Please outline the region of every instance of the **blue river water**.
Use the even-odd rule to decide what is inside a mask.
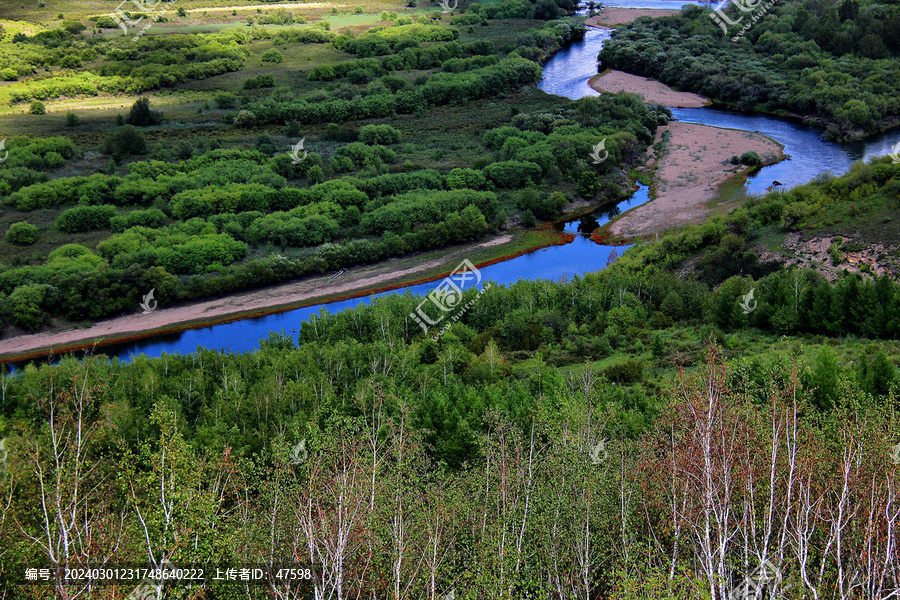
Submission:
[[[104,346],[97,352],[127,360],[138,353],[153,357],[168,353],[191,353],[199,347],[240,352],[258,350],[260,340],[266,339],[272,331],[292,333],[312,315],[317,314],[324,308],[329,312],[337,312],[364,303],[369,304],[374,297],[387,294],[408,292],[424,295],[434,289],[438,282],[429,282],[391,291],[324,304],[319,304],[257,318],[252,318],[147,338],[129,343]],[[592,232],[618,214],[649,201],[648,189],[640,185],[638,190],[628,199],[611,208],[598,211],[565,224],[565,232],[578,234],[571,243],[544,248],[516,258],[480,268],[482,280],[505,285],[511,284],[522,278],[557,280],[603,269],[613,247],[597,244],[588,238]],[[618,247],[617,252],[621,253],[625,247]]]
[[[788,160],[763,168],[746,182],[748,193],[761,193],[776,180],[788,186],[803,184],[826,170],[838,175],[846,172],[853,161],[889,153],[892,146],[900,140],[900,130],[854,144],[840,145],[821,141],[818,130],[771,117],[739,114],[706,108],[693,109],[673,109],[673,116],[680,121],[761,132],[783,144]],[[155,357],[163,354],[190,353],[200,347],[235,352],[254,351],[271,331],[293,333],[312,315],[324,310],[332,313],[369,302],[377,295],[392,293],[428,294],[438,283],[431,282],[379,294],[311,306],[269,315],[151,337],[129,343],[103,346],[97,352],[126,361],[139,354]],[[616,206],[564,224],[565,231],[578,234],[571,243],[546,248],[480,269],[483,280],[506,285],[521,279],[558,279],[603,269],[613,247],[594,243],[587,238],[598,227],[614,216],[649,200],[646,187],[640,187],[633,196]],[[539,87],[544,91],[573,99],[597,94],[586,82],[597,73],[597,55],[611,32],[590,28],[583,41],[557,53],[545,67]],[[686,3],[667,0],[609,0],[605,5],[638,8],[674,8]]]

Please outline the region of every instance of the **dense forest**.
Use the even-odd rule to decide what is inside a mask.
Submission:
[[[1,528],[4,583],[20,597],[78,598],[86,586],[10,586],[28,566],[170,561],[174,563],[312,562],[322,566],[317,597],[474,598],[725,598],[755,567],[768,561],[781,571],[774,594],[827,598],[882,597],[900,584],[897,562],[889,559],[897,540],[897,470],[888,457],[898,429],[896,342],[873,339],[897,334],[836,337],[804,316],[805,339],[784,337],[748,323],[733,294],[754,283],[761,291],[759,313],[772,316],[824,293],[861,311],[837,310],[845,332],[864,332],[870,315],[863,307],[900,306],[900,285],[885,279],[868,283],[855,275],[831,287],[810,273],[780,272],[757,282],[735,278],[717,290],[661,271],[653,276],[631,274],[624,258],[601,272],[567,282],[528,282],[491,287],[437,343],[425,337],[408,316],[420,299],[398,293],[335,315],[324,314],[303,324],[298,342],[274,332],[258,351],[239,355],[208,351],[121,363],[95,358],[32,366],[2,380],[2,420],[6,451]],[[167,587],[166,598],[308,597],[282,589],[244,589],[212,584],[205,588]],[[130,591],[96,586],[90,598],[122,597]]]
[[[730,4],[724,11],[731,21],[745,26],[752,16],[754,24],[741,36],[742,26],[734,25],[724,34],[709,10],[689,4],[678,15],[655,18],[644,17],[617,30],[598,56],[603,68],[613,68],[653,78],[682,90],[695,92],[740,109],[799,115],[825,128],[825,137],[835,140],[856,138],[900,124],[900,45],[896,33],[900,28],[900,6],[892,2],[846,0],[834,3],[806,0],[771,5],[748,4],[756,9],[751,14]]]

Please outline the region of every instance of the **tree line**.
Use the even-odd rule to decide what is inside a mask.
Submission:
[[[900,574],[891,554],[897,540],[897,470],[888,457],[896,432],[896,391],[872,395],[841,377],[837,404],[818,411],[803,380],[804,366],[789,355],[774,355],[757,369],[722,360],[721,349],[711,345],[694,366],[662,377],[649,405],[641,405],[590,364],[561,370],[537,358],[525,367],[490,342],[479,356],[461,362],[453,331],[440,340],[435,356],[424,343],[292,341],[274,333],[258,352],[233,355],[207,351],[122,364],[93,359],[27,367],[20,376],[2,381],[7,457],[2,486],[3,585],[18,597],[121,597],[131,588],[50,585],[14,588],[26,565],[100,566],[116,563],[312,562],[322,566],[315,597],[471,598],[728,597],[767,565],[779,570],[766,587],[770,593],[823,598],[884,597],[898,589]],[[205,589],[171,586],[165,593],[178,598],[307,597],[279,587],[245,590],[212,584]],[[396,330],[404,325],[375,304],[382,329]],[[350,326],[360,308],[345,313]]]
[[[741,109],[802,115],[812,124],[824,127],[826,137],[837,141],[861,137],[891,127],[900,116],[900,92],[895,74],[896,56],[900,52],[894,32],[900,23],[900,8],[887,2],[858,3],[854,0],[826,5],[811,1],[775,4],[738,40],[731,39],[741,28],[732,26],[726,34],[710,17],[713,13],[697,6],[686,6],[679,15],[651,19],[643,18],[616,30],[599,55],[602,68],[614,68],[660,80],[679,89],[698,93]],[[725,13],[734,21],[746,13],[730,6]]]

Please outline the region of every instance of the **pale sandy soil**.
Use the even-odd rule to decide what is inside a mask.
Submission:
[[[267,10],[281,8],[294,9],[331,7],[343,6],[340,4],[325,2],[306,2],[304,3],[282,3],[227,6],[221,7],[211,7],[191,9],[186,9],[186,13],[221,12],[230,12],[233,10],[243,11],[261,9]]]
[[[616,25],[630,22],[642,16],[649,16],[653,17],[668,16],[677,14],[681,11],[677,9],[654,9],[632,8],[605,7],[599,15],[590,18],[585,21],[585,25],[601,28],[609,28]]]
[[[351,268],[331,281],[332,272],[323,276],[193,304],[157,309],[145,315],[136,305],[135,313],[98,322],[91,327],[20,336],[0,340],[0,358],[25,355],[49,348],[70,348],[99,341],[109,341],[161,329],[186,329],[190,323],[221,321],[246,313],[263,314],[267,312],[277,312],[278,307],[289,307],[317,298],[336,295],[349,296],[414,280],[430,271],[443,267],[449,272],[474,249],[499,245],[513,240],[511,235],[504,235],[486,242],[459,247],[439,258],[415,263],[410,267],[398,268],[398,260],[390,260],[381,264]]]
[[[712,104],[709,100],[699,95],[687,92],[679,92],[658,81],[615,70],[608,70],[603,73],[593,77],[589,80],[589,84],[595,91],[617,93],[622,91],[640,94],[648,104],[657,104],[668,107],[681,108],[691,108],[702,107]]]
[[[760,260],[764,262],[771,261],[782,262],[786,267],[792,265],[819,271],[830,281],[836,281],[843,271],[863,273],[863,277],[887,275],[895,278],[900,272],[899,261],[891,255],[891,249],[879,243],[870,243],[863,239],[856,240],[843,236],[828,236],[805,239],[803,233],[789,233],[780,247],[790,256],[766,250],[760,251]],[[842,259],[836,266],[833,262],[831,252],[832,243],[839,240],[846,244],[856,241],[864,247],[858,251],[841,250],[840,255]]]
[[[673,122],[657,130],[656,141],[660,141],[664,132],[670,131],[670,140],[655,170],[654,179],[657,197],[650,202],[627,212],[610,224],[608,231],[613,235],[628,238],[647,236],[690,223],[703,222],[709,215],[708,202],[714,198],[720,185],[748,167],[733,166],[729,161],[731,156],[754,150],[768,164],[781,160],[785,157],[779,144],[760,134],[679,122]]]

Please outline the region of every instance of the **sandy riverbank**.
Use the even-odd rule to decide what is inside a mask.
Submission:
[[[585,21],[585,25],[601,28],[611,28],[616,25],[628,23],[640,17],[645,16],[657,17],[674,15],[679,13],[681,9],[654,9],[632,8],[606,7],[601,10],[599,15],[590,18]]]
[[[710,209],[707,203],[716,198],[720,185],[750,169],[729,163],[730,157],[754,150],[767,165],[784,159],[782,148],[777,142],[761,134],[688,123],[672,122],[656,131],[656,142],[661,141],[665,132],[669,131],[669,140],[654,170],[655,199],[624,214],[607,226],[606,233],[620,238],[636,238],[645,237],[691,223],[700,223],[710,216]]]
[[[657,104],[672,108],[696,108],[711,105],[710,101],[702,96],[693,93],[677,91],[658,81],[615,70],[608,70],[591,78],[588,83],[595,91],[616,93],[625,92],[636,93],[642,96],[647,104]]]
[[[389,260],[381,263],[351,268],[334,279],[331,273],[322,276],[211,300],[171,307],[163,307],[145,314],[135,305],[135,313],[101,321],[89,327],[18,336],[0,340],[0,363],[15,356],[17,360],[43,354],[49,349],[70,349],[143,337],[153,332],[176,331],[198,326],[273,313],[314,303],[319,299],[335,299],[366,295],[374,291],[409,285],[423,278],[435,277],[436,273],[449,272],[462,260],[480,249],[506,244],[514,240],[510,233],[485,242],[456,247],[436,258],[418,259],[412,257]]]

